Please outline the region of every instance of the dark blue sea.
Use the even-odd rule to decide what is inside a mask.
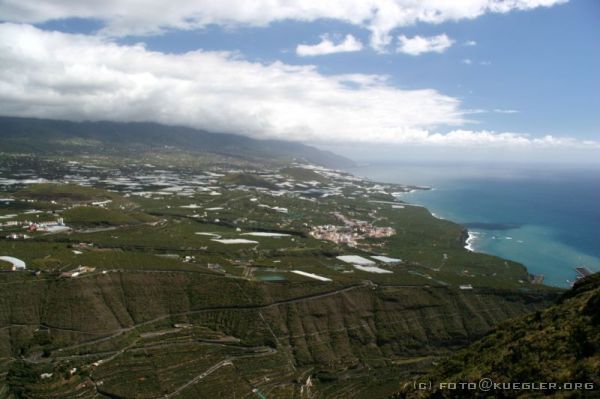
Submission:
[[[566,287],[576,278],[574,267],[584,265],[592,271],[600,271],[600,166],[528,165],[437,163],[396,163],[392,164],[374,164],[349,170],[352,174],[384,182],[432,186],[432,190],[404,194],[401,199],[408,202],[425,206],[436,216],[466,225],[473,236],[471,248],[476,251],[492,254],[519,262],[525,265],[531,273],[544,275],[544,283],[552,285]]]

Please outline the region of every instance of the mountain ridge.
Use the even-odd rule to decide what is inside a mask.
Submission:
[[[2,116],[0,120],[0,142],[3,152],[29,152],[48,155],[55,154],[69,155],[73,153],[126,152],[128,147],[130,151],[152,151],[177,150],[195,153],[208,153],[255,161],[298,161],[318,164],[327,167],[340,168],[353,166],[354,162],[342,156],[301,143],[270,139],[260,140],[237,134],[212,132],[180,126],[173,126],[149,122],[72,121],[35,118],[26,118]]]

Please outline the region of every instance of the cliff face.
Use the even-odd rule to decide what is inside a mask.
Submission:
[[[486,378],[496,382],[545,382],[593,384],[596,394],[600,388],[600,273],[580,281],[560,298],[555,305],[527,316],[502,323],[485,337],[446,359],[421,381],[432,381],[434,387],[440,382],[471,382]],[[417,392],[408,390],[396,395],[400,397],[449,397],[457,392],[442,391]],[[590,389],[564,393],[557,389],[551,389],[546,393],[552,393],[559,396],[584,395],[590,394]],[[515,392],[501,391],[498,395],[515,395]]]
[[[98,394],[114,397],[157,397],[164,394],[191,395],[226,395],[259,386],[274,397],[294,397],[309,374],[315,379],[314,395],[328,397],[365,392],[373,385],[398,387],[398,379],[413,369],[427,367],[431,360],[472,342],[503,321],[540,309],[548,304],[549,294],[483,290],[463,291],[440,287],[380,286],[365,283],[353,286],[310,284],[289,285],[254,283],[243,280],[203,274],[141,271],[137,272],[112,272],[75,279],[24,277],[22,281],[5,281],[0,296],[0,355],[2,366],[0,397],[45,397],[92,397]],[[192,379],[202,377],[203,384],[191,384]],[[41,373],[53,373],[52,377],[40,379]],[[201,375],[216,366],[209,376]],[[74,376],[65,372],[77,368]],[[189,382],[188,388],[176,391]]]

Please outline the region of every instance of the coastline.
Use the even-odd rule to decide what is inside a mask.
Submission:
[[[413,206],[420,206],[428,210],[434,218],[445,220],[464,226],[465,230],[464,241],[464,248],[470,252],[476,252],[496,256],[519,263],[524,267],[529,275],[530,283],[541,284],[562,288],[568,288],[578,279],[577,275],[568,278],[568,274],[575,274],[576,267],[583,265],[590,268],[591,273],[598,272],[597,263],[591,258],[581,258],[580,254],[576,260],[571,256],[572,262],[563,261],[558,267],[562,268],[561,274],[565,276],[560,279],[556,278],[557,266],[540,268],[541,260],[528,258],[529,254],[523,256],[523,252],[513,252],[524,250],[511,249],[511,253],[505,253],[507,247],[503,243],[513,242],[520,245],[527,243],[530,255],[540,248],[540,239],[545,240],[549,239],[548,232],[538,231],[543,226],[502,223],[478,223],[484,231],[472,230],[470,225],[475,223],[465,223],[449,218],[444,218],[430,209],[428,205],[412,203]],[[566,245],[560,242],[547,241],[543,247],[567,249]],[[524,230],[532,230],[538,235],[534,239],[529,233],[517,232]],[[408,202],[408,198],[399,196],[399,200]],[[545,258],[551,257],[551,253],[544,253]],[[403,194],[410,194],[419,190],[414,190]],[[436,191],[433,187],[427,191]],[[493,228],[487,227],[497,225]],[[491,244],[495,248],[490,248]],[[507,231],[511,230],[512,234]]]
[[[466,227],[464,227],[466,237],[463,237],[463,247],[467,250],[471,252],[477,252],[474,246],[474,244],[478,239],[481,233],[479,232],[470,230]],[[456,224],[463,225],[456,221],[450,220],[440,216],[427,207],[423,205],[410,203],[402,201],[402,205],[413,206],[421,207],[426,209],[433,217],[439,220],[449,221]],[[410,192],[400,193],[403,194],[409,194],[417,190],[411,190]],[[509,237],[508,239],[513,239]],[[393,196],[396,197],[396,195]]]
[[[391,194],[395,199],[401,201],[402,205],[409,206],[415,206],[424,208],[435,218],[439,220],[449,221],[461,225],[461,223],[442,217],[434,212],[426,206],[405,201],[402,197],[408,194],[411,194],[420,191],[434,191],[437,189],[432,186],[417,186],[411,185],[408,191],[395,192]],[[474,244],[479,237],[480,233],[476,231],[472,231],[465,227],[465,233],[466,237],[463,237],[463,247],[470,252],[477,252],[474,246]],[[356,176],[362,179],[372,181],[371,179],[360,176]]]
[[[584,173],[569,171],[552,173],[532,166],[525,168],[506,167],[506,173],[499,173],[497,169],[481,165],[477,176],[459,176],[451,169],[437,165],[409,165],[376,164],[363,168],[351,168],[348,172],[375,182],[398,184],[410,189],[395,193],[394,198],[411,206],[420,206],[428,210],[433,217],[462,225],[465,231],[460,244],[468,251],[495,256],[522,264],[532,275],[544,275],[544,284],[567,289],[577,276],[574,267],[585,266],[592,272],[600,272],[600,251],[594,238],[600,234],[599,226],[593,222],[600,217],[600,209],[596,206],[600,196],[600,186],[594,184],[600,177],[599,171],[592,173],[585,169]],[[558,190],[566,185],[572,188],[570,195]],[[416,189],[425,185],[429,190]],[[550,203],[546,198],[554,198]]]
[[[396,201],[404,206],[413,206],[425,208],[435,219],[447,221],[463,226],[463,236],[460,238],[463,244],[463,248],[470,252],[479,252],[494,256],[498,256],[505,259],[509,259],[510,258],[489,252],[484,251],[482,252],[477,250],[475,244],[481,237],[482,233],[477,231],[471,230],[462,223],[451,219],[445,218],[430,209],[428,206],[407,201],[405,197],[407,195],[423,191],[430,192],[436,191],[435,186],[421,186],[412,185],[406,186],[409,190],[403,191],[393,192],[392,195]],[[540,284],[544,284],[544,274],[534,274],[526,264],[520,262],[530,276],[530,281]],[[377,183],[380,182],[374,179],[349,172],[349,173],[358,177],[361,179]],[[507,237],[508,240],[512,240],[512,237]],[[400,184],[398,183],[390,183],[393,184]]]
[[[405,205],[412,206],[416,206],[424,208],[435,218],[439,220],[445,220],[460,225],[464,227],[464,234],[462,238],[463,244],[463,248],[470,252],[479,252],[475,247],[475,243],[479,240],[482,233],[477,231],[471,230],[462,223],[457,221],[445,218],[434,212],[425,205],[412,203],[406,201],[405,195],[414,193],[418,191],[436,191],[435,186],[423,186],[427,188],[412,189],[409,191],[393,193],[394,198],[400,201]],[[530,276],[539,276],[532,273],[528,267],[524,263],[518,262],[523,265]],[[481,252],[493,256],[499,256],[508,260],[508,258],[495,254],[487,252]],[[512,237],[506,237],[507,240],[512,240]],[[543,275],[540,275],[543,282]]]
[[[468,236],[465,242],[464,248],[471,252],[476,252],[474,247],[473,245],[475,241],[476,241],[479,234],[479,233],[471,231],[467,229],[467,234]]]

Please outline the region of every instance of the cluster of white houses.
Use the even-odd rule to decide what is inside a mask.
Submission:
[[[315,226],[310,230],[310,235],[317,239],[332,241],[338,244],[344,244],[354,248],[358,245],[357,241],[366,238],[382,238],[389,237],[395,234],[395,230],[391,227],[377,227],[368,222],[349,219],[344,218],[345,226],[327,225]]]

